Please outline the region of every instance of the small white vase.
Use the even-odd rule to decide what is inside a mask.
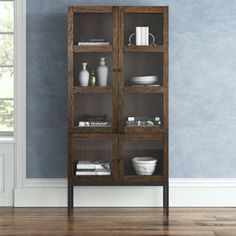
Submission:
[[[105,58],[100,58],[100,63],[97,69],[97,74],[98,86],[107,86],[108,78],[108,68],[105,64]]]
[[[80,71],[79,76],[79,85],[82,86],[88,86],[89,82],[89,73],[86,68],[87,64],[88,63],[82,63],[83,69]]]

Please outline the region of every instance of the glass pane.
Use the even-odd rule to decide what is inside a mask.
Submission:
[[[72,153],[73,159],[75,166],[75,175],[112,175],[113,165],[112,167],[113,161],[112,163],[113,158],[112,141],[110,140],[74,140],[73,145],[73,151]]]
[[[11,35],[6,34],[8,35],[0,35],[0,66],[3,65],[13,65],[13,35],[9,34]]]
[[[14,76],[14,72],[13,68],[9,68],[5,67],[7,68],[0,68],[0,98],[13,98],[14,94],[14,79],[13,81]]]
[[[127,175],[162,175],[162,154],[163,156],[162,147],[162,142],[160,141],[145,141],[142,140],[138,141],[126,141],[124,144],[123,156],[124,164],[124,174]],[[143,163],[139,163],[138,167],[134,162],[134,161],[136,157],[141,158],[154,158],[153,160],[157,159],[157,163],[149,163],[149,167]]]
[[[3,32],[13,32],[13,26],[14,22],[13,17],[14,17],[14,13],[13,9],[14,9],[13,5],[13,1],[0,1],[0,31]]]
[[[13,110],[14,106],[13,100],[0,100],[0,132],[3,131],[13,131],[13,122],[14,114]]]

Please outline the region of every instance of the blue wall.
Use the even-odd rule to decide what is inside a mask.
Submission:
[[[170,177],[190,177],[197,178],[214,177],[236,177],[236,59],[236,4],[234,0],[229,1],[215,0],[198,0],[146,1],[130,0],[128,5],[169,5],[170,17],[170,101],[169,107],[170,111]],[[27,177],[66,177],[66,162],[67,130],[66,123],[67,101],[66,97],[67,89],[66,85],[67,79],[67,5],[127,5],[127,1],[101,1],[27,0]]]

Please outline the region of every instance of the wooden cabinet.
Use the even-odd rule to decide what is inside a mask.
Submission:
[[[80,185],[140,185],[163,186],[163,205],[168,215],[168,82],[168,7],[69,7],[68,12],[68,209],[73,209],[73,187]],[[100,57],[105,57],[108,68],[108,82],[106,87],[94,86],[80,87],[78,81],[78,75],[81,68],[81,63],[87,62],[89,71],[96,70]],[[110,162],[111,170],[111,175],[104,176],[76,175],[76,164],[78,160],[91,161],[97,161],[102,160]],[[136,174],[131,161],[134,156],[151,156],[157,159],[157,165],[153,175],[148,176]],[[136,26],[148,26],[150,32],[155,36],[155,44],[144,46],[129,45],[129,36],[134,33]],[[77,122],[78,118],[88,114],[95,115],[106,115],[111,122],[111,126],[105,127],[80,127]],[[161,117],[161,126],[126,126],[127,117],[136,116]],[[145,75],[158,75],[158,86],[131,85],[130,78]],[[102,39],[109,41],[110,45],[77,45],[83,39]]]

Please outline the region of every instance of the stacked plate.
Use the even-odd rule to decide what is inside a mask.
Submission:
[[[139,85],[156,85],[158,81],[158,76],[139,76],[135,77],[132,77],[131,80],[132,84]]]

